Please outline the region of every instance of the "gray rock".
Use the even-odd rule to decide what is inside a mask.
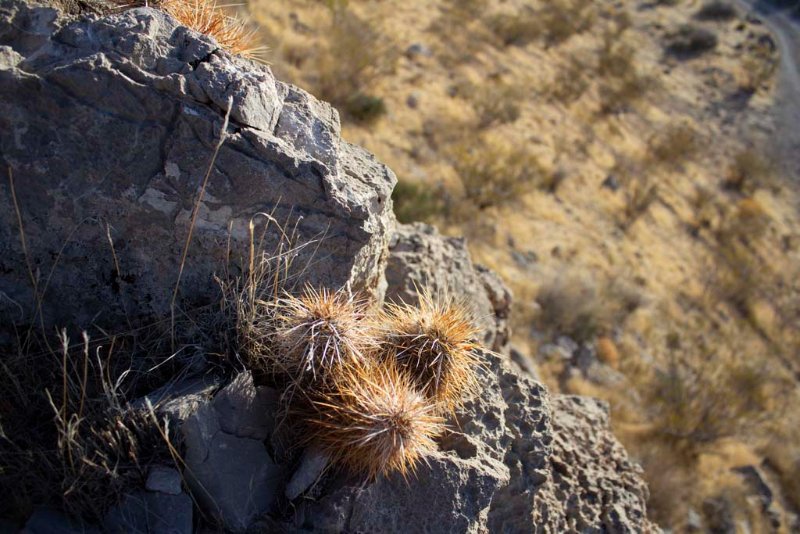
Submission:
[[[85,524],[70,518],[60,511],[48,508],[37,508],[28,520],[20,534],[99,534],[100,530],[93,526]],[[12,529],[7,532],[17,532],[17,529]],[[0,529],[1,533],[7,531]]]
[[[380,531],[441,532],[648,532],[657,530],[646,518],[647,489],[641,478],[641,469],[631,461],[609,428],[608,407],[599,401],[578,397],[557,397],[551,400],[541,384],[512,370],[501,356],[485,352],[486,371],[480,393],[459,412],[451,430],[439,440],[441,453],[418,467],[417,475],[409,481],[393,476],[369,484],[340,477],[333,480],[318,500],[303,502],[295,529],[325,532],[375,532]]]
[[[274,462],[263,441],[271,434],[274,423],[274,409],[268,401],[272,396],[272,391],[267,388],[256,388],[249,372],[239,375],[215,396],[213,401],[201,404],[185,421],[181,427],[186,451],[184,477],[191,492],[203,510],[218,521],[226,529],[232,531],[244,531],[258,518],[269,511],[279,494],[284,477],[284,468]]]
[[[330,460],[328,455],[312,449],[305,449],[298,466],[286,487],[285,491],[285,495],[289,500],[293,500],[319,480],[325,470],[329,466]]]
[[[608,404],[599,400],[576,396],[557,396],[552,401],[553,419],[553,451],[550,461],[550,472],[553,478],[554,492],[547,500],[556,511],[560,506],[562,511],[558,531],[648,532],[658,530],[646,517],[646,503],[649,493],[643,480],[641,467],[629,459],[627,454],[610,429]]]
[[[431,57],[433,54],[432,50],[428,46],[423,43],[415,43],[408,46],[405,52],[405,54],[409,59],[413,59],[417,57]]]
[[[691,508],[687,511],[686,528],[688,532],[700,532],[703,528],[703,524],[701,516],[693,509]]]
[[[190,497],[183,493],[172,495],[156,492],[139,491],[125,495],[120,502],[107,513],[103,523],[103,531],[108,533],[121,534],[192,534],[192,501]]]
[[[279,403],[279,393],[274,389],[267,387],[255,387],[251,373],[241,373],[228,385],[215,396],[213,402],[222,431],[237,437],[264,440],[269,436],[275,424],[275,416]]]
[[[539,356],[545,359],[568,360],[572,360],[572,353],[563,347],[556,344],[548,343],[539,346],[538,351]]]
[[[473,267],[464,239],[442,237],[434,227],[421,223],[398,225],[391,237],[389,247],[390,252],[386,272],[388,287],[386,294],[387,300],[415,303],[417,288],[429,287],[434,293],[441,292],[452,296],[465,298],[471,307],[476,323],[482,330],[484,343],[495,350],[500,350],[507,343],[509,336],[508,316],[510,312],[512,296],[509,290],[495,274],[485,269]]]
[[[580,345],[570,337],[562,335],[558,337],[556,341],[556,345],[563,349],[565,353],[569,354],[571,356],[577,352],[580,347]]]
[[[182,481],[181,474],[174,468],[162,466],[152,466],[149,470],[145,488],[149,491],[164,493],[170,495],[179,495],[182,491],[181,485]]]
[[[1,0],[0,5],[0,153],[12,172],[33,273],[42,283],[49,278],[42,308],[46,325],[100,326],[113,328],[131,321],[168,316],[197,193],[217,142],[229,98],[232,102],[230,125],[201,203],[180,286],[178,305],[186,309],[216,300],[218,291],[211,274],[226,267],[230,234],[233,272],[247,260],[251,218],[263,230],[266,212],[297,230],[298,243],[310,243],[294,257],[295,282],[337,288],[346,285],[380,298],[388,237],[393,221],[390,198],[395,175],[368,153],[341,140],[337,111],[301,90],[275,80],[269,68],[229,55],[212,39],[190,31],[162,12],[143,7],[109,15],[74,18],[19,0]],[[0,319],[9,326],[31,322],[35,301],[5,167],[0,182],[0,289],[5,297],[0,304]],[[277,246],[280,234],[273,223],[265,234],[264,249],[268,252]]]

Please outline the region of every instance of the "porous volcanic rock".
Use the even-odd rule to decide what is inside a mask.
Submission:
[[[396,475],[368,484],[341,475],[322,482],[315,499],[303,501],[290,528],[302,532],[591,532],[641,533],[658,530],[646,519],[647,488],[641,478],[641,469],[631,461],[610,430],[607,405],[593,399],[570,396],[550,397],[542,384],[513,370],[503,356],[483,351],[480,358],[487,364],[481,378],[481,393],[460,410],[448,433],[440,439],[440,452],[407,481]]]
[[[260,233],[271,216],[305,245],[294,259],[298,282],[333,288],[346,286],[381,297],[388,234],[393,223],[390,194],[396,180],[392,172],[366,151],[341,140],[338,112],[298,88],[275,80],[269,67],[229,55],[212,39],[189,30],[161,11],[142,7],[104,16],[66,17],[53,8],[17,0],[1,0],[0,5],[0,173],[0,319],[5,325],[29,323],[40,309],[46,326],[107,327],[169,314],[194,207],[217,141],[224,132],[226,138],[211,172],[200,206],[181,281],[178,304],[185,309],[209,303],[216,295],[212,273],[247,260],[251,219]],[[273,224],[264,237],[263,250],[272,251],[281,235]],[[220,131],[227,111],[231,120],[226,132]]]

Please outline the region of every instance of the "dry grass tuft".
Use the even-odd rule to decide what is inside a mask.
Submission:
[[[109,340],[110,348],[94,343],[85,335],[82,342],[73,346],[62,330],[60,352],[37,353],[34,349],[6,355],[0,365],[0,492],[5,496],[0,505],[0,516],[24,520],[35,506],[48,505],[61,507],[75,517],[95,521],[103,518],[107,510],[126,492],[143,485],[149,466],[153,464],[173,464],[178,458],[178,445],[172,443],[167,424],[158,420],[152,407],[133,408],[124,400],[136,396],[135,375],[145,378],[141,368],[123,370],[116,363],[133,360],[133,355],[114,350],[115,340]]]
[[[214,38],[220,46],[230,53],[254,59],[264,48],[257,45],[257,31],[248,27],[247,22],[237,17],[226,14],[224,7],[219,5],[215,0],[158,0],[152,4],[174,17],[182,24],[195,31]]]
[[[399,371],[392,362],[379,365],[357,365],[344,368],[329,390],[312,398],[309,412],[304,419],[308,432],[306,443],[329,455],[333,462],[344,466],[352,472],[365,475],[372,479],[398,471],[404,478],[415,472],[416,465],[436,450],[435,438],[444,430],[444,421],[435,411],[435,407],[415,387],[410,376]]]
[[[288,295],[278,300],[276,309],[274,341],[275,348],[271,357],[276,371],[286,373],[296,381],[327,381],[342,366],[363,361],[375,344],[371,325],[366,319],[366,303],[341,290],[334,292],[325,289],[319,290],[307,287],[299,297]]]
[[[547,174],[537,156],[526,146],[509,142],[509,140],[496,135],[485,135],[456,144],[451,150],[453,166],[461,181],[465,200],[479,210],[510,203],[517,200],[533,188],[540,187],[546,183]],[[470,209],[465,209],[455,216],[474,213]]]
[[[450,413],[461,405],[466,395],[472,393],[477,385],[476,369],[480,363],[474,354],[477,332],[464,305],[451,299],[434,297],[429,291],[422,291],[419,296],[419,306],[415,307],[404,304],[389,304],[386,309],[384,341],[385,350],[396,362],[401,371],[407,372],[424,394],[436,402],[442,411]]]

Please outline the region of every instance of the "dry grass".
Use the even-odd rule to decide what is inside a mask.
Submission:
[[[643,297],[634,288],[623,282],[616,281],[602,285],[587,277],[575,272],[567,272],[548,281],[539,289],[536,299],[541,308],[536,325],[554,339],[560,335],[566,335],[580,343],[589,341],[600,335],[607,335],[613,327],[620,324],[643,303]]]
[[[219,45],[230,53],[250,58],[257,58],[263,50],[262,46],[258,45],[257,30],[250,27],[247,21],[226,13],[226,8],[218,4],[216,0],[157,0],[154,5],[173,16],[182,24],[193,30],[211,37],[215,39]]]
[[[651,137],[648,143],[648,157],[649,161],[659,165],[663,165],[678,170],[684,162],[692,158],[699,150],[701,139],[700,135],[691,124],[684,122],[675,122],[667,125],[663,130]]]
[[[91,343],[86,334],[80,344],[72,345],[63,331],[60,335],[61,347],[57,354],[46,351],[37,353],[33,346],[21,347],[19,354],[6,354],[0,367],[0,390],[3,408],[0,414],[0,488],[5,497],[0,505],[2,517],[23,519],[38,505],[59,506],[77,518],[97,521],[127,491],[142,487],[149,466],[155,463],[171,465],[177,461],[179,445],[170,434],[168,426],[157,418],[153,407],[132,408],[126,401],[157,378],[158,372],[144,373],[151,362],[144,358],[134,359],[121,336],[103,344]],[[137,361],[138,368],[122,368],[120,363]]]
[[[493,206],[501,206],[518,199],[522,195],[543,182],[546,174],[536,155],[531,152],[527,147],[513,143],[499,136],[489,135],[466,140],[454,146],[451,150],[451,155],[453,166],[461,181],[465,200],[480,211]],[[468,215],[466,208],[463,215]]]
[[[327,46],[314,51],[314,59],[306,68],[314,94],[340,108],[348,118],[369,122],[374,120],[386,111],[384,102],[371,93],[373,82],[394,70],[399,54],[393,43],[373,28],[371,21],[363,19],[348,9],[346,5],[338,4],[330,8],[330,24],[325,33]]]
[[[409,375],[419,389],[436,403],[438,409],[444,412],[452,412],[462,404],[466,396],[474,393],[477,383],[476,367],[480,364],[475,355],[477,333],[464,304],[441,296],[435,296],[424,290],[419,296],[419,305],[415,307],[404,304],[387,304],[386,315],[380,322],[386,326],[383,335],[383,349],[390,360],[394,360],[399,370]]]
[[[399,472],[404,478],[414,473],[418,463],[438,449],[434,439],[444,431],[444,421],[435,411],[435,406],[417,390],[410,376],[401,372],[390,362],[379,365],[358,365],[345,367],[330,388],[312,397],[309,408],[301,415],[307,432],[303,439],[308,445],[328,455],[332,462],[343,466],[350,471],[374,479],[378,476]]]

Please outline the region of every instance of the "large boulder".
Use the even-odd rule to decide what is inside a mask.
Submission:
[[[282,236],[274,222],[261,237],[269,213],[302,247],[293,259],[297,282],[337,288],[345,285],[381,297],[388,236],[393,222],[390,195],[396,178],[368,152],[341,140],[338,112],[298,88],[275,80],[269,68],[228,54],[212,39],[189,30],[162,12],[144,7],[105,16],[66,17],[53,8],[15,0],[0,0],[0,225],[0,320],[6,325],[37,321],[41,312],[45,326],[107,327],[170,314],[173,294],[183,264],[178,304],[183,309],[206,304],[216,296],[212,272],[235,272],[249,254],[251,220],[255,223],[256,243],[267,252],[274,250]],[[226,135],[199,205],[197,199],[218,140]],[[194,232],[185,262],[181,257],[191,226]],[[231,122],[225,132],[220,131],[229,110]],[[195,225],[190,220],[197,204]]]

